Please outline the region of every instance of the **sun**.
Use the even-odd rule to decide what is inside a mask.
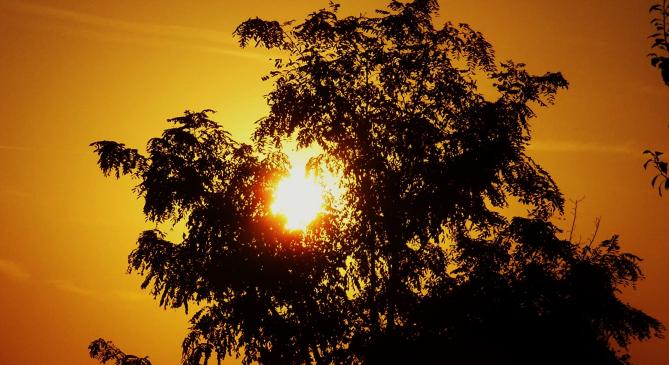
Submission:
[[[307,175],[303,169],[298,168],[294,168],[290,171],[289,175],[279,182],[274,193],[274,199],[271,209],[274,214],[283,216],[286,220],[285,227],[290,230],[305,230],[321,211],[323,206],[323,187],[316,182],[312,176]]]

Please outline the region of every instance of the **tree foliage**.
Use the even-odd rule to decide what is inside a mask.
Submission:
[[[662,77],[666,85],[669,86],[669,4],[664,0],[660,3],[654,4],[649,10],[653,17],[650,24],[655,28],[655,32],[648,37],[652,39],[652,44],[651,48],[655,51],[650,53],[651,65],[660,69]],[[643,164],[646,170],[649,164],[654,168],[656,174],[651,181],[651,186],[656,187],[660,195],[662,195],[663,190],[669,190],[669,176],[667,168],[668,163],[661,158],[663,152],[647,150],[643,152],[648,156],[648,160]]]
[[[539,363],[628,364],[626,349],[631,340],[651,338],[663,329],[658,321],[619,299],[620,290],[642,279],[637,257],[620,251],[617,236],[598,245],[579,245],[559,238],[560,231],[547,220],[563,210],[564,199],[552,178],[526,153],[534,107],[550,105],[567,83],[560,73],[530,74],[521,63],[495,61],[493,49],[480,33],[463,24],[433,25],[437,1],[417,0],[406,3],[394,1],[374,15],[339,17],[337,4],[313,13],[300,23],[249,19],[234,31],[243,47],[250,45],[282,50],[285,56],[275,60],[275,69],[265,77],[275,88],[266,96],[271,112],[258,122],[252,146],[236,142],[210,118],[211,111],[191,112],[168,121],[176,125],[148,142],[146,155],[111,141],[93,142],[103,174],[130,175],[138,180],[136,191],[145,201],[144,214],[158,228],[140,234],[137,248],[129,255],[129,270],[144,275],[143,288],[148,288],[162,306],[178,308],[198,304],[183,344],[183,364],[199,364],[213,358],[240,356],[244,364],[355,363],[435,362],[520,364]],[[308,163],[315,172],[331,171],[341,178],[343,194],[339,205],[332,202],[305,232],[287,231],[269,211],[274,186],[289,165],[280,148],[287,138],[295,138],[301,147],[317,145],[323,152]],[[185,222],[186,230],[182,242],[169,242],[158,227],[165,222]],[[500,212],[512,201],[519,201],[529,209],[526,217],[506,217]],[[486,96],[477,86],[481,79],[493,84],[495,91]]]
[[[650,7],[649,11],[653,16],[651,23],[654,29],[654,33],[649,36],[652,40],[651,48],[653,52],[649,54],[651,65],[658,68],[660,70],[662,78],[667,86],[669,86],[669,14],[669,5],[666,0],[662,0],[661,4],[658,2]]]
[[[99,338],[91,343],[89,346],[89,355],[103,364],[113,361],[114,365],[151,365],[151,363],[148,359],[148,357],[141,358],[134,355],[130,355],[126,354],[112,343],[111,341],[107,341],[101,338]]]
[[[650,164],[655,170],[655,175],[651,181],[651,186],[656,187],[660,196],[662,196],[663,190],[669,190],[669,184],[668,163],[662,159],[663,152],[647,150],[643,153],[649,156],[643,166],[646,170]]]

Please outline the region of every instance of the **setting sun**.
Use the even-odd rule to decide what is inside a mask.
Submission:
[[[285,217],[286,221],[285,228],[293,230],[304,230],[316,217],[322,208],[323,202],[323,188],[311,177],[306,174],[303,169],[297,168],[293,168],[287,177],[280,181],[276,188],[275,193],[274,201],[271,208],[273,213]]]
[[[660,365],[669,357],[669,0],[557,1],[381,0],[292,0],[276,5],[268,0],[134,1],[0,0],[0,80],[5,91],[0,99],[0,333],[0,365],[47,364],[87,365],[212,363],[216,365],[333,364],[555,364]]]

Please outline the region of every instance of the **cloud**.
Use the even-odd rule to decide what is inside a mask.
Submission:
[[[0,194],[2,195],[21,198],[26,198],[30,196],[30,194],[26,192],[19,190],[8,188],[4,188],[0,187]]]
[[[25,281],[30,278],[30,274],[19,264],[13,261],[8,260],[4,259],[0,259],[0,273],[11,278],[15,280],[21,281]]]
[[[636,155],[641,155],[643,148],[634,148],[630,143],[616,144],[606,144],[598,142],[591,142],[568,140],[563,140],[559,141],[537,141],[533,142],[528,146],[528,150],[532,151],[549,152],[581,152],[600,153],[613,154]]]
[[[123,301],[131,302],[135,302],[145,300],[148,298],[152,297],[146,293],[148,292],[143,292],[138,290],[136,291],[129,291],[125,290],[125,291],[118,290],[112,292],[112,296]]]
[[[83,288],[72,282],[67,280],[48,280],[47,283],[48,283],[57,289],[66,292],[89,297],[94,297],[96,292]]]
[[[89,14],[37,4],[13,2],[6,5],[13,10],[25,14],[36,16],[50,20],[51,24],[38,23],[37,27],[55,28],[73,35],[83,36],[97,40],[118,42],[196,50],[204,52],[264,60],[268,58],[251,50],[241,50],[231,37],[230,33],[192,27],[128,21]]]
[[[0,145],[0,150],[19,151],[27,151],[31,150],[30,148],[18,146],[4,145]]]
[[[144,300],[149,300],[151,297],[147,292],[138,290],[121,290],[99,291],[88,289],[70,280],[58,279],[46,280],[46,284],[60,291],[81,296],[102,300],[106,299],[125,302],[136,302]],[[28,281],[31,277],[30,273],[21,265],[14,261],[0,258],[0,274],[17,281]]]
[[[128,302],[137,302],[151,298],[146,292],[125,290],[114,290],[98,291],[85,288],[74,282],[67,280],[55,279],[57,280],[47,280],[47,283],[56,289],[64,292],[86,297],[93,298],[99,300],[106,300]]]

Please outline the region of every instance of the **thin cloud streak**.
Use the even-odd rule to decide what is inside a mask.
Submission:
[[[19,264],[13,261],[4,259],[0,259],[0,274],[10,277],[12,279],[19,281],[27,281],[31,277],[30,273],[26,270]]]
[[[82,288],[74,283],[70,281],[66,280],[48,280],[47,283],[51,285],[57,289],[62,291],[79,295],[89,297],[95,297],[95,293],[94,291]]]
[[[22,3],[9,3],[9,8],[21,13],[43,17],[64,24],[47,24],[41,23],[34,25],[40,28],[61,30],[71,35],[77,35],[102,41],[113,41],[117,42],[195,50],[208,53],[228,55],[261,60],[267,60],[267,57],[251,50],[240,50],[229,34],[217,31],[183,26],[167,25],[126,21],[41,5]]]
[[[31,150],[31,148],[18,146],[6,145],[0,145],[0,150],[19,151],[27,151]]]
[[[24,198],[30,197],[30,194],[26,192],[14,189],[8,188],[0,188],[0,194],[2,195],[15,197]]]
[[[47,280],[46,283],[57,290],[67,293],[73,294],[98,300],[106,301],[108,300],[126,302],[136,302],[149,299],[151,298],[145,292],[139,291],[116,290],[108,291],[98,291],[85,288],[74,282],[69,280],[54,279],[52,280]]]
[[[225,41],[229,34],[217,31],[183,26],[133,22],[98,16],[74,11],[35,4],[21,3],[13,3],[16,8],[27,12],[61,20],[92,26],[110,29],[132,33],[140,33],[173,38],[191,39],[198,41],[206,40],[216,43],[223,43],[230,46],[237,46],[233,41]]]
[[[145,292],[139,291],[117,290],[101,292],[85,288],[74,282],[69,280],[59,279],[52,279],[43,281],[49,286],[63,292],[91,298],[101,300],[107,299],[125,302],[137,302],[151,298]],[[30,280],[32,276],[22,265],[12,260],[0,258],[0,275],[16,281],[25,282]]]
[[[628,144],[606,144],[595,142],[588,142],[568,140],[562,141],[537,141],[532,143],[528,146],[528,150],[532,151],[547,152],[585,152],[610,154],[641,155],[642,153],[643,149],[638,149]]]
[[[117,290],[112,293],[113,297],[126,302],[133,302],[144,301],[151,298],[146,292],[139,291],[123,291]]]

